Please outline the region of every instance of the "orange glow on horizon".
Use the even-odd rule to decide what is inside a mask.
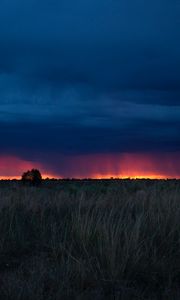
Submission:
[[[180,153],[170,154],[124,153],[119,154],[91,154],[87,155],[61,156],[57,157],[57,161],[56,170],[60,170],[55,172],[54,173],[53,169],[41,162],[28,161],[14,156],[0,156],[0,180],[5,179],[3,180],[21,179],[22,173],[35,167],[40,170],[43,179],[49,178],[50,179],[54,178],[58,179],[67,178],[76,178],[82,179],[84,178],[101,179],[115,178],[124,179],[128,178],[133,179],[171,179],[173,178],[180,179]],[[61,162],[63,162],[64,169],[61,168]]]
[[[13,179],[20,180],[21,178],[21,176],[0,176],[0,180],[15,180]],[[48,179],[46,178],[52,179],[53,178],[57,178],[57,176],[55,176],[48,174],[42,174],[42,179]],[[58,177],[60,179],[63,177]]]
[[[21,179],[21,176],[25,171],[33,169],[33,168],[38,169],[41,171],[42,177],[43,179],[50,178],[54,178],[58,176],[52,173],[54,172],[47,172],[45,168],[41,163],[37,162],[27,161],[22,159],[18,157],[10,156],[0,156],[0,180],[6,180]]]
[[[98,154],[77,156],[70,161],[70,168],[72,165],[72,173],[75,168],[76,174],[75,178],[90,178],[99,179],[116,178],[125,179],[123,178],[140,179],[146,178],[153,179],[165,179],[180,178],[180,153],[171,154],[163,153],[165,154],[131,153],[122,153],[120,154]]]
[[[112,174],[103,175],[99,174],[94,174],[92,178],[93,179],[112,179],[110,178],[117,179],[166,179],[168,178],[166,176],[162,175],[155,174],[153,175],[154,174],[141,175],[137,175],[129,176],[128,174],[126,175],[121,175],[117,176],[117,175],[115,176]],[[168,177],[169,178],[174,178],[172,177]]]

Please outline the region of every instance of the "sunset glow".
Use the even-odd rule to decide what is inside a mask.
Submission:
[[[43,179],[57,177],[57,176],[52,173],[46,171],[41,163],[34,162],[30,161],[27,161],[17,157],[11,156],[1,156],[0,159],[0,180],[5,179],[3,180],[21,179],[21,176],[25,171],[30,170],[33,168],[37,168],[37,169],[41,170]]]
[[[132,179],[163,179],[170,178],[172,177],[168,177],[164,175],[152,174],[145,175],[141,174],[142,175],[136,175],[130,176],[129,174],[125,175],[114,176],[113,174],[109,174],[103,175],[99,174],[95,174],[90,178],[95,179],[129,179],[127,178]]]
[[[101,178],[146,178],[155,179],[176,178],[180,178],[180,168],[179,157],[178,153],[173,156],[166,154],[161,154],[159,155],[138,153],[134,154],[130,153],[126,153],[122,154],[104,155],[96,154],[98,155],[80,156],[72,159],[71,164],[77,171],[77,177],[84,178],[82,177]]]
[[[125,153],[121,154],[113,154],[109,155],[101,154],[74,156],[65,157],[57,159],[57,165],[56,169],[42,162],[27,161],[17,157],[11,156],[0,156],[0,179],[20,179],[23,172],[35,168],[40,169],[43,179],[48,178],[89,178],[96,179],[119,178],[129,178],[133,179],[140,178],[160,179],[173,178],[180,178],[180,171],[179,154],[173,155],[173,156],[166,154],[157,155],[151,154],[140,154]],[[64,159],[64,165],[60,162]]]

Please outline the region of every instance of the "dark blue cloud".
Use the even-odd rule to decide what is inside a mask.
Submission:
[[[180,151],[180,141],[179,137],[180,123],[180,45],[179,41],[180,31],[180,24],[178,20],[180,9],[177,1],[162,0],[142,1],[124,0],[76,1],[68,0],[64,1],[12,0],[2,0],[0,4],[0,112],[1,152],[13,152],[22,156],[39,156],[43,153],[81,154],[86,153],[156,151]]]
[[[9,70],[30,81],[37,81],[41,84],[63,85],[84,83],[98,89],[146,89],[165,90],[179,89],[180,71],[180,60],[179,55],[180,45],[178,41],[180,30],[178,21],[177,2],[154,0],[146,4],[142,1],[109,1],[80,1],[76,2],[70,1],[55,1],[51,3],[47,1],[15,1],[2,1],[0,13],[1,60],[2,70]]]

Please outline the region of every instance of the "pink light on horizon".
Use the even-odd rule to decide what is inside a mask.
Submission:
[[[42,178],[44,179],[48,177],[49,178],[53,178],[57,176],[52,173],[47,171],[46,171],[44,166],[40,163],[39,162],[27,161],[15,156],[0,156],[0,180],[3,179],[20,179],[24,171],[30,170],[33,168],[39,169],[42,173]]]
[[[30,161],[14,156],[0,156],[0,179],[20,179],[23,172],[35,168],[39,169],[43,178],[81,178],[92,178],[97,179],[102,178],[152,178],[156,179],[175,178],[180,178],[180,154],[177,153],[173,155],[169,154],[120,153],[122,154],[94,154],[84,155],[64,156],[58,155],[55,160],[57,162],[55,166],[49,163],[49,161],[46,163],[34,161]]]

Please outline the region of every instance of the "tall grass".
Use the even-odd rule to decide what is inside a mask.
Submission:
[[[139,180],[133,181],[128,180],[92,181],[44,181],[41,187],[24,187],[18,182],[0,182],[0,299],[34,300],[48,299],[123,299],[180,299],[180,182],[176,180],[162,181]]]

